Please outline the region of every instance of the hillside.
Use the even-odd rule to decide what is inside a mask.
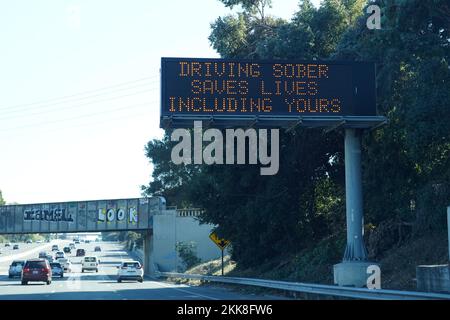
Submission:
[[[225,274],[229,276],[246,277],[314,283],[333,284],[332,268],[334,263],[338,263],[342,252],[335,249],[341,245],[334,239],[330,239],[321,243],[316,247],[293,256],[288,256],[276,259],[260,265],[258,268],[242,269],[231,260],[229,256],[225,257]],[[379,256],[377,260],[381,265],[382,275],[382,289],[415,290],[416,286],[415,279],[415,269],[417,265],[426,264],[443,264],[448,262],[448,242],[446,233],[439,233],[425,236],[396,245]],[[220,275],[220,259],[199,264],[186,272],[194,274]]]

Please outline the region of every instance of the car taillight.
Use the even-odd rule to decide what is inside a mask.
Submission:
[[[48,273],[49,271],[49,269],[48,268],[44,268],[41,270],[45,273]]]
[[[31,271],[30,270],[29,268],[25,268],[24,267],[23,272],[27,273]]]

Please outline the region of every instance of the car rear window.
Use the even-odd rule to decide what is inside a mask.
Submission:
[[[18,266],[20,266],[18,265],[23,266],[25,262],[23,261],[13,261],[11,265],[14,267]]]
[[[85,257],[84,260],[86,262],[96,262],[96,258],[94,257]]]
[[[61,264],[59,263],[50,263],[50,266],[53,267],[57,267],[61,268]]]
[[[137,268],[141,265],[137,262],[125,262],[124,264],[123,262],[123,267],[133,267]]]
[[[46,266],[46,265],[45,261],[29,261],[26,263],[26,267],[31,268],[45,268]]]

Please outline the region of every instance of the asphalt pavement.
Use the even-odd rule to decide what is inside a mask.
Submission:
[[[72,263],[72,272],[65,273],[63,278],[54,278],[50,285],[38,282],[31,282],[27,285],[21,285],[20,278],[8,279],[8,270],[10,263],[19,256],[22,259],[37,258],[40,251],[45,251],[51,253],[51,245],[57,243],[61,249],[71,241],[57,239],[56,242],[41,244],[20,244],[20,250],[12,250],[12,247],[5,248],[2,243],[2,253],[0,257],[0,300],[263,300],[280,299],[279,297],[241,294],[225,288],[206,286],[191,286],[180,284],[175,284],[157,279],[151,280],[146,279],[143,283],[131,281],[117,282],[117,267],[122,260],[133,259],[120,243],[112,242],[92,242],[88,244],[82,243],[76,245],[77,249],[82,248],[86,250],[86,255],[96,255],[100,261],[99,272],[91,271],[81,272],[81,257],[75,257],[75,249],[67,256]],[[98,245],[102,248],[102,252],[94,252],[94,248]]]

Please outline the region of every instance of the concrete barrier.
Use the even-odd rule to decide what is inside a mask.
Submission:
[[[441,292],[450,293],[450,265],[421,265],[416,267],[417,290],[427,292]]]

